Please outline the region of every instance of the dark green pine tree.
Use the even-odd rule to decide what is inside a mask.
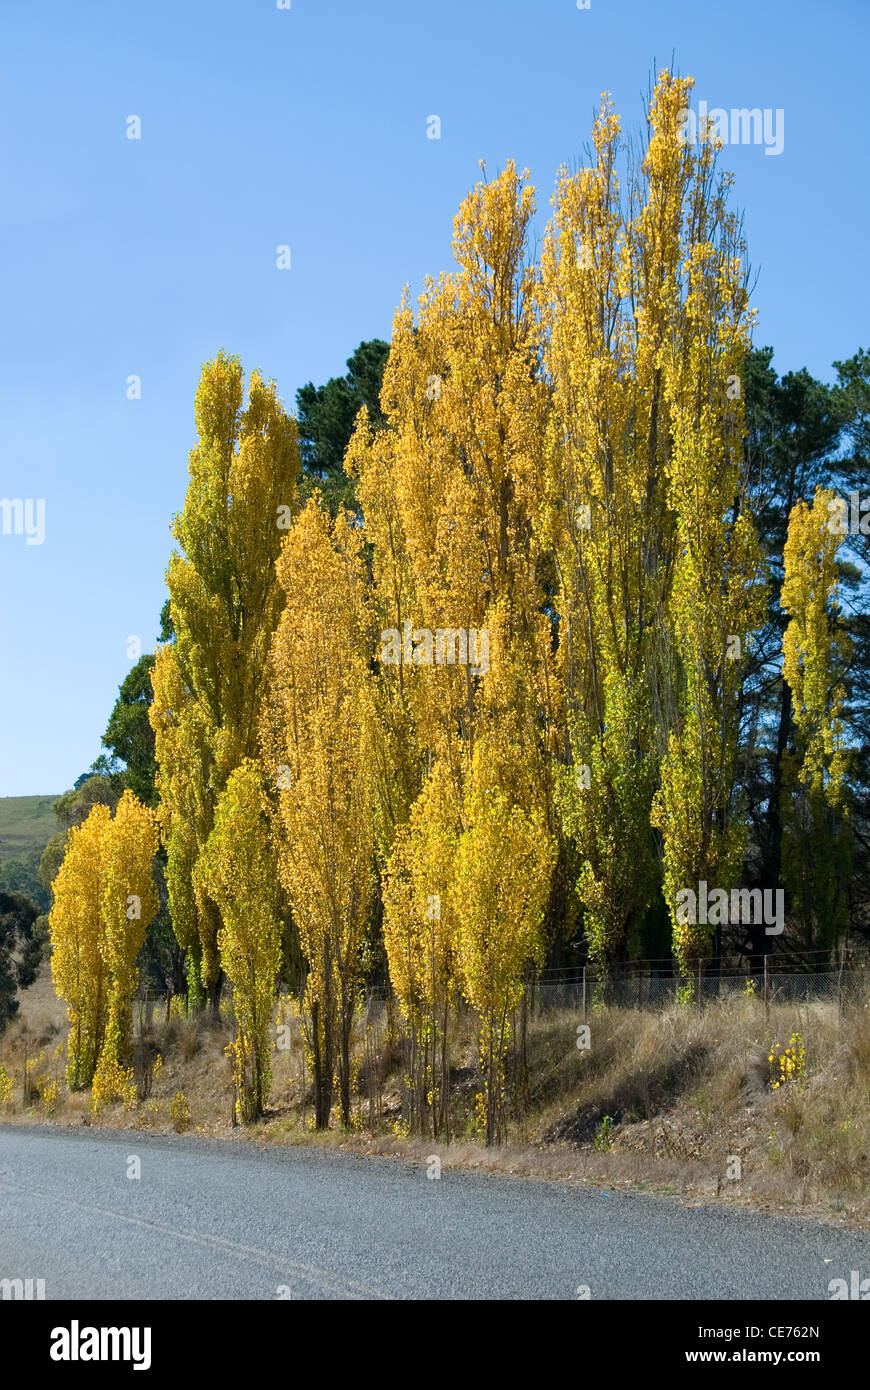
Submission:
[[[377,429],[386,422],[380,408],[380,392],[384,369],[390,346],[382,340],[374,339],[361,343],[347,362],[346,376],[330,379],[324,386],[316,387],[310,382],[297,390],[297,418],[303,475],[299,483],[302,501],[318,486],[332,513],[341,505],[354,508],[353,481],[343,473],[343,460],[360,406],[367,406],[371,424]]]

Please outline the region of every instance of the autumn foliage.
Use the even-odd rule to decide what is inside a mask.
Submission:
[[[69,1030],[67,1082],[72,1087],[93,1083],[95,1102],[128,1096],[131,1083],[129,1064],[132,1039],[132,1005],[138,985],[137,960],[148,924],[158,908],[152,868],[158,845],[155,815],[129,791],[124,794],[113,817],[107,806],[95,805],[84,824],[71,830],[67,850],[54,884],[54,901],[49,920],[52,948],[52,972],[56,993],[68,1003]]]
[[[318,1127],[352,1120],[352,1036],[363,984],[381,971],[407,1030],[405,1112],[417,1130],[449,1137],[450,1037],[457,1006],[474,1011],[479,1039],[479,1125],[489,1143],[504,1138],[508,1054],[528,984],[569,921],[582,930],[589,958],[605,972],[634,952],[651,915],[667,916],[687,997],[697,964],[709,957],[712,928],[678,919],[678,892],[704,878],[729,890],[740,874],[745,827],[737,764],[741,687],[766,600],[766,574],[743,479],[744,408],[741,375],[751,328],[745,249],[713,138],[688,146],[679,133],[692,82],[663,72],[651,100],[645,148],[631,154],[609,100],[603,98],[586,167],[559,173],[551,219],[534,262],[535,191],[513,163],[469,193],[454,222],[455,270],[426,280],[416,306],[406,292],[396,313],[377,423],[363,406],[344,463],[357,503],[332,515],[319,492],[300,508],[295,424],[257,371],[245,388],[239,359],[220,354],[202,370],[188,493],[167,575],[175,637],[158,651],[153,675],[159,818],[173,928],[187,954],[189,1006],[231,984],[236,1026],[232,1050],[237,1115],[251,1120],[269,1103],[272,1002],[280,968],[300,994]],[[54,892],[55,983],[70,1005],[70,1078],[78,1085],[126,1057],[142,922],[124,924],[124,896],[137,892],[151,911],[145,863],[156,848],[149,814],[126,798],[113,821],[99,806],[71,840]],[[821,499],[795,507],[785,561],[785,667],[800,733],[792,777],[811,809],[811,831],[791,827],[796,877],[801,833],[836,835],[842,770],[838,691],[831,692],[836,568]]]

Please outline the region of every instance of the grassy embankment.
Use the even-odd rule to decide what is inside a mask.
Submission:
[[[151,1091],[131,1112],[118,1105],[93,1116],[88,1093],[69,1094],[62,1085],[52,1105],[39,1098],[37,1076],[63,1079],[64,1015],[45,966],[37,983],[23,995],[21,1014],[0,1040],[0,1060],[16,1083],[3,1119],[118,1126],[162,1132],[174,1127],[169,1104],[182,1091],[190,1113],[189,1132],[286,1144],[304,1143],[405,1156],[419,1162],[436,1153],[445,1167],[460,1166],[767,1206],[870,1225],[870,1010],[857,987],[840,1010],[837,1003],[785,1004],[736,995],[701,1010],[675,1006],[659,1011],[613,1008],[590,1010],[591,1047],[577,1049],[577,1012],[553,1012],[529,1020],[527,1040],[528,1085],[513,1092],[509,1143],[487,1151],[474,1131],[474,1097],[480,1086],[471,1019],[459,1026],[452,1051],[452,1141],[404,1136],[401,1118],[402,1048],[397,1022],[386,1014],[356,1030],[358,1077],[352,1130],[314,1134],[310,1084],[300,1019],[292,1001],[284,1000],[277,1020],[289,1024],[290,1050],[273,1052],[272,1104],[263,1120],[247,1128],[233,1128],[230,1065],[224,1051],[232,1032],[228,1011],[220,1020],[169,1018],[160,1005],[139,1054],[163,1059]],[[802,1073],[774,1088],[780,1065],[768,1059],[789,1045],[796,1033],[806,1050]]]

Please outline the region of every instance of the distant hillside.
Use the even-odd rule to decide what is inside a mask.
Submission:
[[[0,865],[11,859],[17,859],[29,851],[37,849],[40,853],[57,829],[52,805],[59,794],[39,796],[0,797]]]
[[[48,841],[57,829],[53,806],[56,796],[0,797],[0,889],[7,891],[20,891],[30,896],[43,911],[47,911],[50,899],[38,880],[38,869],[41,856]]]

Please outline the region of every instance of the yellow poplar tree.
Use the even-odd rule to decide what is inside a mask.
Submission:
[[[753,528],[741,507],[739,469],[743,428],[740,373],[750,322],[738,221],[727,211],[728,178],[714,185],[715,147],[707,140],[696,149],[681,138],[692,82],[661,72],[649,106],[649,141],[640,161],[629,159],[626,190],[620,189],[621,127],[606,96],[594,126],[591,167],[560,175],[541,271],[543,353],[554,402],[548,437],[546,497],[539,514],[543,536],[550,536],[556,569],[560,669],[573,767],[561,779],[562,820],[582,859],[579,883],[590,953],[602,964],[624,957],[655,893],[659,876],[649,822],[662,832],[666,900],[673,913],[677,890],[698,876],[731,877],[740,854],[733,795],[741,653],[759,617],[760,558]],[[687,936],[675,922],[676,948],[682,959],[707,943]]]
[[[472,755],[485,671],[456,658],[457,634],[490,634],[491,607],[502,602],[502,642],[510,644],[512,667],[530,687],[533,698],[499,699],[512,718],[524,718],[528,763],[541,786],[547,785],[545,751],[553,719],[552,642],[533,524],[540,470],[539,441],[548,406],[547,390],[535,367],[537,331],[532,292],[533,274],[524,259],[535,194],[511,162],[495,180],[478,184],[462,205],[455,221],[453,244],[458,270],[426,282],[416,316],[405,297],[396,314],[381,400],[388,427],[374,436],[362,418],[346,463],[357,478],[366,534],[373,546],[374,605],[383,630],[397,632],[403,659],[379,664],[379,684],[399,692],[424,760],[444,759],[459,798]],[[542,705],[547,717],[543,728],[538,716]],[[440,662],[437,633],[443,633]]]
[[[101,947],[102,925],[101,881],[104,839],[112,813],[106,805],[96,804],[83,824],[68,831],[66,853],[52,885],[53,901],[49,916],[49,929],[52,948],[51,965],[53,984],[58,997],[66,1001],[69,1026],[67,1082],[71,1089],[89,1085],[92,1081],[103,1044],[108,1014],[108,972]]]
[[[217,1008],[220,977],[217,937],[221,919],[194,869],[213,825],[216,803],[234,766],[257,753],[257,732],[266,660],[284,597],[275,575],[275,561],[295,510],[299,461],[295,422],[285,414],[274,383],[252,372],[245,406],[243,373],[239,359],[222,352],[202,369],[195,408],[198,442],[190,455],[190,481],[183,511],[174,519],[173,534],[180,547],[171,557],[167,574],[175,641],[158,655],[151,719],[155,732],[172,917],[179,920],[180,940],[192,949],[192,971],[198,968]]]
[[[657,630],[672,561],[672,530],[664,500],[662,465],[668,442],[658,352],[669,325],[658,291],[676,249],[662,246],[653,224],[644,244],[633,232],[630,213],[623,213],[617,168],[621,149],[620,122],[605,98],[593,130],[592,164],[572,174],[561,170],[554,199],[555,216],[543,246],[540,289],[544,360],[554,399],[546,450],[546,488],[537,520],[552,549],[557,585],[555,604],[559,617],[559,671],[564,691],[569,764],[560,780],[560,803],[565,831],[576,846],[581,865],[578,883],[590,956],[602,965],[622,958],[657,886],[649,817],[656,776],[650,673],[655,669]]]
[[[384,884],[384,938],[392,984],[410,1032],[409,1070],[412,1125],[425,1132],[429,1118],[433,1137],[449,1133],[449,1015],[456,984],[454,956],[456,931],[452,887],[455,864],[457,824],[453,818],[452,789],[444,769],[436,764],[406,823],[397,830]]]
[[[280,966],[280,927],[278,918],[277,867],[271,840],[269,811],[258,766],[247,759],[231,774],[216,811],[215,823],[199,863],[206,890],[217,905],[222,919],[218,940],[222,967],[232,985],[237,1034],[231,1045],[238,1117],[245,1123],[262,1114],[269,1097],[272,1075],[270,1034],[276,977]]]
[[[97,803],[83,824],[69,831],[66,854],[53,883],[53,905],[48,919],[52,946],[52,975],[57,994],[69,1004],[68,1084],[75,1088],[93,1082],[95,1105],[129,1091],[130,1077],[126,1070],[132,1039],[132,1004],[138,985],[137,961],[147,926],[159,907],[153,876],[153,860],[158,848],[155,814],[127,790],[119,803],[113,820],[110,808]]]
[[[392,724],[422,786],[422,801],[388,868],[388,945],[393,981],[408,1008],[420,1008],[419,1027],[428,1038],[427,1010],[402,962],[426,937],[416,932],[426,888],[417,865],[431,827],[426,777],[438,768],[438,824],[467,827],[467,792],[478,741],[483,738],[496,761],[499,788],[512,809],[555,833],[552,756],[558,747],[560,692],[555,670],[552,616],[546,608],[553,567],[539,544],[536,522],[543,482],[543,441],[550,399],[538,362],[539,344],[533,273],[525,259],[535,197],[526,177],[511,162],[496,179],[479,183],[462,204],[454,224],[455,273],[427,280],[415,316],[406,297],[397,312],[380,403],[388,426],[374,435],[363,417],[345,463],[356,477],[367,539],[372,543],[373,609],[383,637],[376,682],[378,706],[402,711]],[[411,1092],[428,1091],[423,1050],[416,1047]],[[458,925],[457,909],[447,921],[442,904],[443,948]],[[409,801],[393,795],[390,804],[396,827]],[[506,876],[501,891],[523,895]],[[517,988],[528,958],[519,956]],[[379,761],[389,769],[392,759],[387,751]]]
[[[832,491],[818,489],[811,507],[801,500],[791,511],[784,553],[784,577],[780,602],[789,620],[783,636],[783,675],[791,690],[797,747],[788,758],[783,780],[782,815],[784,829],[783,872],[806,927],[809,944],[834,945],[847,919],[851,847],[846,799],[847,750],[844,742],[842,714],[845,691],[839,677],[850,654],[850,641],[838,619],[839,570],[837,557],[842,538],[836,527],[838,500]]]
[[[495,751],[482,739],[476,750],[468,793],[467,828],[459,838],[451,911],[456,924],[456,951],[465,995],[479,1017],[480,1056],[484,1085],[481,1106],[487,1144],[500,1143],[505,1133],[504,1099],[505,1055],[511,1032],[511,1017],[523,994],[523,969],[530,960],[540,965],[544,946],[541,928],[556,848],[540,809],[528,812],[509,798],[491,775]]]
[[[663,237],[673,250],[656,289],[666,308],[667,328],[658,350],[663,407],[669,415],[670,444],[665,464],[668,504],[675,521],[676,550],[666,610],[671,675],[662,684],[662,700],[671,725],[651,820],[662,832],[664,895],[672,916],[675,950],[684,979],[708,951],[708,927],[680,919],[677,894],[703,880],[728,891],[739,870],[745,829],[736,804],[736,763],[742,675],[748,642],[763,620],[764,576],[761,554],[752,519],[741,503],[742,438],[745,432],[740,373],[749,344],[750,313],[746,288],[745,250],[736,216],[727,209],[728,175],[713,184],[717,142],[705,138],[697,152],[680,137],[691,84],[666,73],[659,83],[651,116],[652,132],[645,160],[650,195],[640,218],[639,235],[646,240]]]
[[[100,948],[109,981],[107,1026],[93,1083],[94,1106],[97,1110],[104,1101],[132,1094],[132,1075],[128,1066],[132,1043],[132,1008],[139,981],[137,960],[145,938],[146,927],[158,910],[159,903],[153,876],[153,863],[158,847],[158,834],[155,814],[127,789],[120,800],[113,819],[106,823],[102,844],[100,903],[101,919]]]
[[[195,892],[194,877],[201,847],[206,843],[213,818],[213,800],[210,783],[210,755],[206,721],[200,704],[189,695],[184,683],[174,645],[167,644],[158,649],[152,671],[153,701],[148,714],[156,735],[159,762],[156,783],[160,798],[157,811],[162,841],[166,852],[166,878],[173,931],[188,960],[188,1004],[195,1008],[202,1004],[202,978],[215,979],[218,971],[216,906]]]
[[[368,597],[376,632],[404,632],[404,624],[415,615],[414,580],[397,496],[394,469],[394,437],[390,430],[373,431],[363,406],[345,460],[345,470],[356,480],[356,496],[364,516],[365,537],[370,549],[370,585]],[[416,727],[420,712],[413,682],[404,664],[380,665],[374,688],[376,737],[374,746],[378,848],[382,862],[388,857],[396,828],[407,822],[413,801],[420,791],[426,766]]]
[[[361,975],[361,951],[372,896],[374,840],[373,712],[369,671],[374,645],[368,625],[361,533],[341,511],[333,526],[316,493],[292,526],[276,568],[287,601],[272,644],[262,735],[263,759],[269,783],[277,788],[277,842],[280,876],[288,895],[309,969],[305,1000],[310,1021],[317,1127],[327,1127],[332,1106],[334,1075],[338,1076],[342,1125],[350,1123],[352,1025]]]

